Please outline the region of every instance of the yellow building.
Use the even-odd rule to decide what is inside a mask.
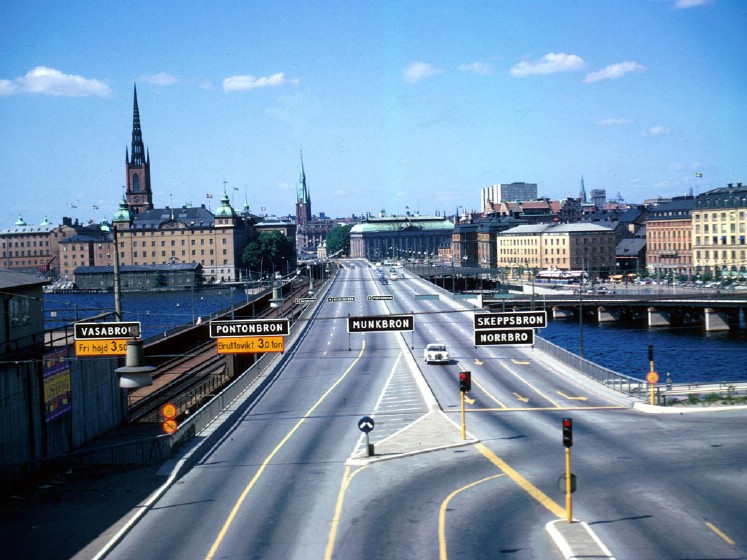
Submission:
[[[693,262],[694,274],[706,277],[710,276],[716,278],[730,277],[745,278],[747,274],[747,246],[746,242],[747,228],[747,188],[741,182],[709,191],[696,197],[695,206],[692,212]]]
[[[609,274],[615,270],[615,250],[616,244],[614,231],[596,224],[584,223],[572,224],[543,224],[518,226],[502,232],[497,236],[497,266],[511,270],[514,277],[527,275],[529,271],[550,270],[585,270],[592,276]]]
[[[692,210],[695,204],[694,197],[677,197],[670,202],[659,205],[650,209],[646,221],[646,261],[648,272],[655,277],[659,278],[683,276],[691,276],[693,270],[692,255]]]
[[[0,268],[11,270],[18,272],[51,278],[55,278],[59,271],[58,248],[60,241],[76,234],[76,230],[67,220],[62,225],[54,226],[45,218],[41,224],[37,226],[27,224],[23,218],[19,217],[13,227],[0,231]]]
[[[120,265],[152,265],[198,263],[202,265],[205,282],[209,283],[232,282],[241,280],[242,254],[246,244],[257,236],[251,219],[238,215],[230,205],[228,195],[224,193],[220,207],[213,214],[203,206],[195,207],[152,209],[135,214],[130,211],[125,201],[121,202],[119,210],[114,214],[113,223]]]

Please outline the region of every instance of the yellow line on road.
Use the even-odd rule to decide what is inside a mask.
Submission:
[[[505,412],[528,411],[536,411],[559,410],[563,411],[582,410],[627,410],[628,407],[612,405],[607,406],[568,406],[546,407],[516,407],[494,408],[476,408],[470,409],[470,413],[477,412]]]
[[[705,522],[705,525],[728,544],[733,545],[736,543],[713,524],[709,522]]]
[[[342,479],[335,510],[334,516],[332,520],[332,524],[324,557],[324,560],[330,560],[332,557],[334,549],[334,544],[344,501],[345,494],[352,478],[366,468],[368,466],[364,466],[359,468],[350,475],[350,467],[346,467],[346,469]]]
[[[365,349],[365,339],[358,355],[347,369],[339,378],[319,399],[294,426],[266,458],[262,463],[258,470],[242,492],[230,513],[217,537],[211,547],[206,557],[206,560],[212,559],[234,520],[241,506],[249,493],[259,479],[270,462],[285,444],[304,422],[308,418],[312,415],[314,411],[349,373],[361,358]]]
[[[515,372],[504,363],[502,366],[518,379],[529,387],[533,390],[539,395],[544,398],[556,407],[560,409],[560,405],[543,393],[538,389],[521,376]]]
[[[559,518],[565,518],[565,509],[560,506],[517,472],[497,456],[483,444],[479,443],[474,446],[490,461],[514,481],[532,497]]]
[[[488,397],[497,404],[503,408],[507,408],[506,405],[501,402],[495,397],[481,384],[473,378],[472,383],[480,389]],[[461,364],[457,364],[461,371],[466,371]],[[470,399],[471,400],[470,404],[474,403],[474,400]]]
[[[439,512],[438,530],[439,540],[439,556],[440,560],[447,560],[447,554],[445,528],[445,518],[449,502],[458,494],[470,488],[482,483],[505,475],[505,473],[492,476],[479,480],[457,489],[447,496],[442,503]]]

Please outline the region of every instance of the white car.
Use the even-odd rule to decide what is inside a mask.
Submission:
[[[424,359],[427,364],[434,363],[449,363],[449,358],[448,353],[445,345],[436,343],[431,343],[426,346],[424,350]]]

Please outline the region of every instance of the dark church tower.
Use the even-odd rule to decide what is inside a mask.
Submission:
[[[131,155],[126,151],[127,180],[125,198],[130,210],[134,214],[142,213],[153,208],[152,191],[151,187],[149,154],[145,150],[142,139],[136,85],[134,91],[133,123],[131,149]]]
[[[311,209],[311,203],[306,181],[302,155],[301,153],[301,173],[297,192],[296,215],[296,225],[302,225],[311,221],[312,216]]]

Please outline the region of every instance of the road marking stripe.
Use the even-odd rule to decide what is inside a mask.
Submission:
[[[583,410],[627,410],[628,408],[624,406],[614,405],[610,405],[608,406],[568,406],[546,407],[516,407],[494,408],[479,408],[469,409],[469,413],[478,412],[503,412],[526,411],[535,411],[558,410],[564,411]]]
[[[445,531],[445,519],[448,506],[452,498],[463,491],[482,483],[505,475],[505,473],[487,477],[464,486],[455,490],[445,498],[440,507],[438,524],[439,546],[439,556],[440,560],[447,560],[446,538]]]
[[[721,538],[727,543],[731,545],[735,545],[735,542],[713,524],[709,522],[705,522],[705,525]]]
[[[501,402],[487,390],[484,386],[474,379],[472,381],[474,385],[475,385],[488,397],[504,409],[508,407]],[[458,366],[461,371],[466,371],[459,362]],[[472,410],[470,408],[470,413]]]
[[[540,490],[532,484],[506,463],[498,457],[483,444],[479,443],[474,445],[484,456],[513,480],[532,497],[549,510],[555,515],[561,519],[565,517],[565,509],[560,506]]]
[[[312,415],[314,411],[349,373],[361,358],[365,349],[365,341],[363,341],[359,354],[341,376],[337,380],[319,399],[298,421],[294,426],[277,445],[262,463],[258,470],[242,492],[231,511],[218,535],[206,556],[206,560],[210,560],[213,558],[245,499],[264,471],[270,462],[285,444],[304,422],[308,418]]]
[[[504,363],[500,364],[514,376],[533,390],[539,395],[544,398],[557,408],[561,406],[530,383],[510,368]]]
[[[350,471],[350,466],[346,467],[341,483],[337,501],[328,539],[327,547],[325,551],[324,560],[331,560],[334,548],[334,544],[343,506],[345,494],[353,477],[355,476],[367,467],[367,465],[359,468],[351,474]]]

